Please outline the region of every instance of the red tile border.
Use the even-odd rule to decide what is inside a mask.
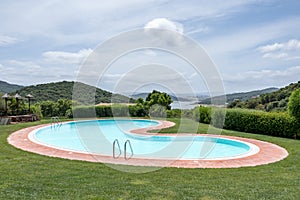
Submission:
[[[203,160],[199,159],[189,160],[174,160],[152,159],[148,159],[133,158],[126,160],[122,157],[115,159],[111,156],[106,156],[75,152],[52,148],[32,142],[28,137],[29,133],[36,129],[50,125],[48,124],[44,125],[40,125],[22,129],[11,134],[8,138],[8,143],[22,150],[31,152],[52,157],[56,157],[74,160],[80,160],[92,162],[96,162],[140,166],[170,167],[185,168],[236,168],[241,167],[262,165],[277,162],[287,157],[288,153],[285,149],[277,145],[267,142],[252,139],[230,136],[218,135],[218,137],[239,140],[253,144],[259,147],[259,152],[250,156],[239,158],[234,158],[219,160]],[[160,121],[162,123],[158,126],[133,130],[131,132],[135,134],[148,134],[147,131],[155,129],[159,129],[169,127],[174,125],[174,122]],[[174,134],[160,134],[150,133],[157,135],[176,135]],[[189,135],[201,135],[199,134],[186,134]]]

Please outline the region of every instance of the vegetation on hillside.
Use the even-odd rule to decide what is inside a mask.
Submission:
[[[73,96],[73,92],[74,82],[63,81],[63,82],[50,83],[44,84],[35,85],[22,88],[15,92],[18,93],[22,96],[27,96],[25,95],[30,94],[34,96],[34,102],[45,101],[56,101],[60,99],[72,100]],[[134,102],[134,100],[125,96],[117,94],[112,94],[112,93],[92,86],[82,83],[76,83],[77,86],[81,88],[82,94],[87,94],[91,96],[89,98],[85,95],[80,95],[80,91],[76,94],[76,99],[79,104],[90,104],[109,103],[113,100],[114,102],[123,103]],[[90,99],[93,100],[87,103],[86,99]]]
[[[289,98],[292,92],[297,89],[300,88],[300,81],[297,83],[292,83],[289,85],[274,92],[260,95],[259,97],[244,101],[238,100],[233,101],[233,102],[228,105],[229,108],[240,108],[255,109],[269,111],[286,111]]]
[[[235,101],[236,100],[242,101],[246,101],[259,96],[263,94],[265,94],[273,92],[278,90],[278,88],[277,88],[271,87],[273,88],[262,89],[264,90],[258,90],[247,92],[243,92],[230,94],[226,94],[226,101],[227,103],[231,103]],[[207,98],[205,99],[200,101],[199,103],[202,104],[211,104],[211,102],[220,102],[217,100],[222,99],[224,99],[224,96],[215,96],[217,97]]]
[[[12,84],[2,81],[0,81],[0,93],[11,93],[16,91],[17,90],[21,89],[23,86],[18,85],[14,84]]]

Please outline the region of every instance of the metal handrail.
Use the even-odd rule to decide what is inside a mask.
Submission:
[[[131,145],[130,140],[126,140],[126,142],[124,144],[124,156],[125,160],[126,160],[130,159],[133,155],[133,150]],[[127,157],[127,143],[129,145],[131,152],[131,156],[129,157]]]
[[[113,158],[115,158],[115,159],[119,157],[120,157],[121,153],[122,153],[121,150],[119,142],[116,138],[113,143]],[[117,147],[115,147],[117,143],[119,150],[119,154],[116,158],[116,149],[115,148]]]
[[[56,117],[51,117],[51,129],[53,125],[54,128],[59,127],[63,124],[62,123],[58,116],[54,116]]]

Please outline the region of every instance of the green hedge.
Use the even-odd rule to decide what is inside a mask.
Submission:
[[[283,137],[293,138],[300,133],[300,126],[296,119],[286,113],[267,112],[254,110],[238,109],[226,109],[226,114],[223,128],[231,130],[254,133]],[[225,116],[220,113],[225,111],[225,109],[215,109],[212,118],[212,109],[207,107],[199,107],[194,109],[194,118],[198,121],[202,123],[210,123],[217,127],[221,127],[222,116]]]
[[[144,110],[142,106],[136,105],[132,106],[120,105],[116,104],[118,105],[108,106],[78,106],[73,108],[73,113],[70,113],[69,117],[74,117],[72,116],[79,118],[102,117],[130,117],[128,116],[135,117],[143,117],[147,116],[147,112]]]
[[[141,104],[127,106],[125,105],[121,105],[115,104],[117,105],[109,106],[78,106],[73,108],[73,112],[71,112],[71,110],[67,112],[67,117],[68,117],[72,118],[74,113],[74,117],[82,118],[99,117],[147,117],[149,113],[148,109],[147,111]],[[184,117],[191,118],[192,116],[192,111],[190,110],[186,110],[174,109],[172,110],[166,110],[166,114],[168,118],[177,118]]]
[[[276,113],[251,110],[234,109],[230,109],[226,111],[226,116],[224,128],[228,129],[241,131],[246,132],[256,133],[274,136],[294,138],[297,133],[299,133],[299,125],[295,118],[291,116],[286,113]]]
[[[200,107],[195,107],[193,111],[193,116],[195,120],[201,123],[204,123],[209,124],[211,121],[211,115],[212,109],[211,107],[207,107],[199,106]]]

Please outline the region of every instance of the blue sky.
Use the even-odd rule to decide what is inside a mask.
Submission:
[[[0,80],[23,85],[27,85],[64,80],[76,80],[76,76],[83,62],[95,47],[111,37],[126,31],[150,26],[175,30],[193,39],[203,47],[216,65],[222,78],[226,93],[262,89],[268,87],[281,87],[300,80],[300,2],[296,0],[233,0],[223,1],[219,0],[205,1],[200,0],[182,1],[129,0],[94,1],[90,0],[84,1],[75,0],[59,1],[35,0],[13,1],[0,1]],[[125,61],[116,66],[108,75],[111,79],[99,85],[108,90],[113,90],[110,83],[119,79],[126,70],[118,70],[129,62]],[[165,53],[151,52],[146,52],[143,58],[137,59],[132,64],[137,65],[145,60],[152,60],[156,56],[162,58]],[[192,72],[186,69],[183,63],[172,58],[167,65],[172,67],[176,65],[184,73],[192,77]],[[201,82],[197,79],[193,82]],[[150,59],[145,57],[150,55]]]

